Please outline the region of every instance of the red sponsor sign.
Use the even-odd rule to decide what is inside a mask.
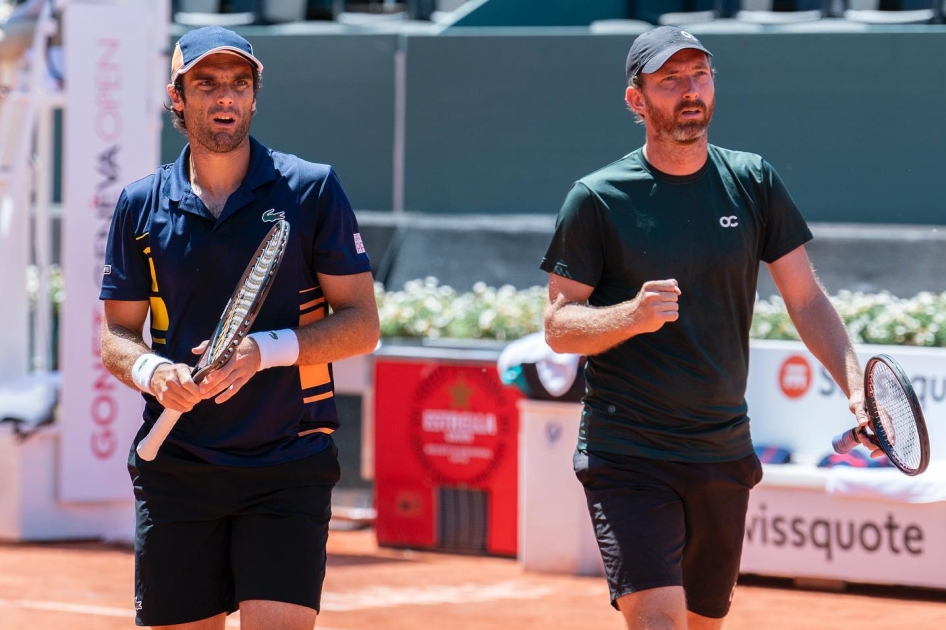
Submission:
[[[506,401],[505,389],[491,372],[446,365],[435,368],[417,387],[411,412],[411,433],[414,450],[424,464],[436,478],[451,485],[480,483],[488,479],[506,455],[513,419],[508,416],[516,409]]]
[[[518,411],[516,405],[521,396],[518,390],[501,384],[494,362],[478,360],[421,360],[379,355],[375,363],[374,383],[375,421],[375,485],[377,509],[376,534],[380,544],[385,545],[437,548],[440,523],[449,507],[438,502],[442,492],[485,493],[487,521],[486,552],[514,556],[517,550],[518,492]]]
[[[779,373],[779,381],[780,389],[786,397],[793,399],[799,398],[806,394],[810,387],[812,382],[812,369],[808,360],[804,357],[800,355],[792,355],[785,360],[782,364]]]

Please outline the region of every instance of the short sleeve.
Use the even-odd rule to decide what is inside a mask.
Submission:
[[[763,160],[763,180],[767,193],[765,232],[763,239],[761,258],[765,263],[772,263],[812,239],[812,233],[781,178],[772,166]]]
[[[348,199],[334,170],[330,169],[319,192],[318,207],[318,220],[313,240],[313,267],[316,272],[331,275],[350,275],[370,271],[370,262],[362,240],[357,221]]]
[[[595,197],[589,188],[578,181],[568,193],[557,220],[555,230],[548,248],[540,266],[542,270],[594,287],[598,285],[604,269],[606,256],[605,225],[606,220]]]
[[[147,238],[147,234],[137,234],[137,220],[127,193],[123,190],[116,205],[107,242],[100,295],[100,300],[138,301],[149,300],[151,288],[151,277],[149,263],[140,243]]]

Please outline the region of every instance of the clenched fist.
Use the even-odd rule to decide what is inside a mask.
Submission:
[[[632,302],[632,317],[633,325],[637,333],[646,333],[658,331],[665,323],[676,321],[679,316],[679,307],[678,298],[681,293],[676,279],[646,281],[642,286],[641,290]]]

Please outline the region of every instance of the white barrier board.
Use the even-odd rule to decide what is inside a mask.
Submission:
[[[847,406],[847,399],[824,368],[800,342],[753,341],[750,347],[750,364],[747,394],[753,441],[757,445],[777,445],[789,448],[800,461],[814,462],[831,452],[831,440],[834,435],[855,425],[856,421]],[[886,353],[898,361],[910,377],[926,417],[931,443],[931,460],[946,459],[946,352],[942,349],[899,346],[861,345],[856,348],[862,367],[875,354]]]
[[[521,400],[518,404],[520,418],[519,427],[519,523],[518,560],[523,569],[529,571],[582,575],[603,575],[603,565],[597,545],[583,490],[573,471],[572,456],[575,449],[582,406],[578,403],[562,403],[528,400]]]
[[[776,576],[820,578],[863,583],[896,584],[923,587],[946,588],[946,539],[941,535],[946,527],[946,503],[905,503],[897,500],[869,499],[832,494],[816,488],[797,488],[790,483],[781,486],[771,466],[767,473],[770,478],[753,490],[748,511],[741,572]],[[875,471],[858,471],[867,476]]]

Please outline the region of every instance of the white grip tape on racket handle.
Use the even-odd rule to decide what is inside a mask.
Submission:
[[[150,461],[154,460],[161,446],[181,416],[181,412],[165,409],[154,424],[149,432],[136,447],[136,451],[139,457],[146,461]]]
[[[858,428],[847,430],[832,439],[832,445],[836,453],[841,454],[848,453],[861,443],[858,437]]]

